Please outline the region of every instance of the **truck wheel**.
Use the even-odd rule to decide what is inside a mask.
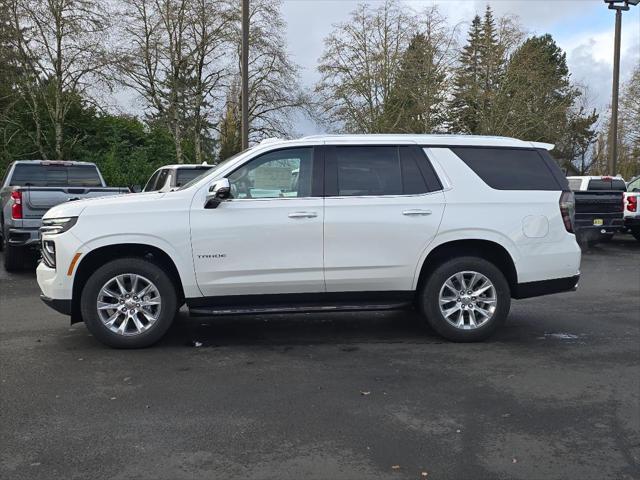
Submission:
[[[177,312],[177,298],[176,289],[170,277],[156,264],[140,258],[123,258],[109,262],[95,271],[86,282],[81,295],[81,313],[89,331],[102,343],[115,348],[142,348],[152,345],[162,337],[170,326]]]
[[[23,269],[25,264],[25,248],[8,245],[3,238],[4,248],[4,267],[7,272],[15,272],[19,271]]]
[[[504,323],[510,309],[511,298],[509,285],[503,273],[493,264],[481,258],[475,257],[459,257],[448,261],[436,268],[425,283],[420,293],[420,305],[429,325],[446,339],[456,342],[473,342],[485,340],[500,326]]]

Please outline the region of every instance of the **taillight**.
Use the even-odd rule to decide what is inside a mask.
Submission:
[[[630,212],[637,212],[637,201],[638,197],[634,195],[631,195],[627,197],[627,210]]]
[[[22,193],[19,191],[12,191],[11,194],[11,198],[13,202],[11,209],[11,217],[14,219],[23,219],[22,200]]]
[[[573,192],[568,191],[564,191],[561,196],[559,204],[560,210],[564,225],[568,233],[574,233],[574,229],[573,225],[574,223],[575,207],[575,200]]]

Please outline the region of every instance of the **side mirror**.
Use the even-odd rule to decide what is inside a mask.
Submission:
[[[636,192],[640,192],[640,188],[636,188],[638,187],[635,188],[631,191]]]
[[[214,209],[218,207],[222,201],[227,199],[230,197],[231,187],[228,178],[224,178],[219,180],[210,187],[209,192],[207,196],[204,208],[207,209]]]
[[[135,185],[130,187],[130,191],[133,193],[140,193],[142,191],[142,187],[139,185]]]

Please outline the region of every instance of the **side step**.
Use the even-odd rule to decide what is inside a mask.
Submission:
[[[207,307],[203,306],[191,307],[189,309],[190,314],[194,316],[237,315],[271,314],[292,313],[309,313],[332,312],[367,311],[392,310],[398,310],[405,309],[411,306],[411,302],[396,302],[392,303],[346,303],[324,304],[299,304],[293,305],[289,304],[277,305],[236,306],[224,305]]]

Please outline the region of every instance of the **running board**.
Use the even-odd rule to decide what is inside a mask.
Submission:
[[[213,306],[209,307],[201,306],[188,308],[191,316],[238,315],[272,314],[293,313],[311,313],[334,312],[366,311],[395,310],[405,309],[411,306],[411,302],[396,302],[394,303],[363,303],[311,304],[285,305],[243,306]]]

